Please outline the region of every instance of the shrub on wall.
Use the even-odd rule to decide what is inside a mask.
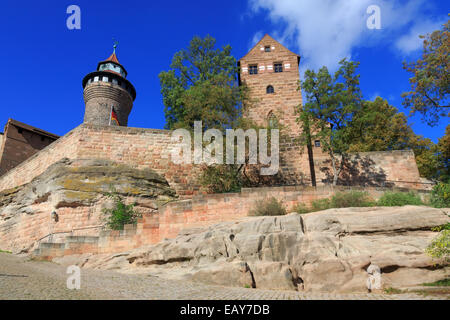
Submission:
[[[325,210],[331,208],[331,203],[330,199],[320,199],[312,202],[312,211],[320,211]]]
[[[111,199],[112,198],[114,202],[113,208],[109,209],[105,208],[103,212],[106,216],[106,223],[107,227],[113,230],[123,230],[124,226],[128,224],[137,224],[137,219],[141,217],[139,213],[134,210],[134,204],[126,205],[120,196],[114,193],[108,194]]]
[[[331,208],[339,208],[360,207],[370,207],[375,205],[375,201],[371,198],[367,192],[354,191],[347,192],[337,193],[331,198]]]
[[[423,203],[420,197],[415,193],[411,191],[412,192],[405,193],[407,192],[387,192],[383,194],[380,198],[377,203],[377,205],[382,206],[394,206],[417,205],[423,205]]]
[[[260,200],[256,201],[254,208],[250,210],[249,215],[252,216],[274,216],[285,215],[288,213],[280,200],[279,202],[276,198],[272,197],[264,200]]]
[[[296,213],[301,214],[310,213],[312,210],[305,205],[306,204],[300,203],[293,208],[293,209]]]
[[[430,202],[433,207],[440,208],[449,208],[450,206],[450,183],[446,183],[442,182],[434,186],[432,191],[431,196]]]
[[[202,187],[206,189],[208,193],[219,193],[238,192],[241,190],[242,184],[240,172],[237,165],[214,165],[212,166],[207,166],[203,167],[199,178],[199,182]]]

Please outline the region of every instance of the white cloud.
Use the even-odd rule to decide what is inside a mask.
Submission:
[[[264,35],[262,31],[259,31],[255,33],[250,42],[248,46],[248,50],[250,50],[261,40]]]
[[[440,22],[426,21],[422,21],[411,28],[411,30],[406,34],[402,36],[395,42],[395,46],[402,54],[407,55],[423,47],[423,39],[418,38],[420,35],[424,35],[433,31],[441,28],[441,26],[446,22],[444,20]]]
[[[331,70],[335,70],[340,60],[345,57],[350,58],[355,48],[360,47],[372,47],[383,41],[389,41],[392,47],[404,54],[420,48],[414,40],[415,35],[433,30],[439,27],[439,23],[433,21],[424,14],[429,5],[425,0],[373,0],[249,0],[250,5],[253,12],[265,12],[276,27],[275,30],[266,30],[272,34],[279,34],[278,39],[285,45],[295,48],[304,59],[303,67],[318,69],[325,64]],[[368,30],[366,22],[370,15],[365,12],[370,5],[378,5],[381,9],[381,30]]]

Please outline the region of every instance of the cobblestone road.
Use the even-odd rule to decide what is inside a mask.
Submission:
[[[409,294],[391,295],[369,294],[318,294],[239,288],[232,288],[217,286],[212,286],[189,282],[168,280],[148,275],[135,275],[123,274],[112,271],[104,271],[81,269],[81,290],[70,290],[66,288],[66,281],[68,276],[65,268],[57,264],[49,262],[32,261],[26,258],[15,256],[11,254],[0,253],[0,299],[115,299],[178,300],[208,300],[212,299],[225,300],[325,300],[348,299],[358,300],[411,299],[424,299],[421,295]],[[428,296],[425,299],[435,299],[444,297]]]

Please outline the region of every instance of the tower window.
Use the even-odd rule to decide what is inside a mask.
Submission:
[[[250,65],[249,68],[249,74],[254,75],[258,74],[258,66],[256,65]]]
[[[270,85],[266,88],[266,93],[269,94],[273,94],[274,92],[274,87]]]
[[[271,47],[269,46],[265,46],[264,50],[266,51],[264,52],[271,52]]]
[[[268,118],[268,124],[270,128],[277,128],[278,126],[278,120],[275,115],[271,112],[270,111]]]
[[[282,63],[275,63],[274,66],[274,71],[275,73],[279,73],[283,72],[283,68]]]
[[[320,140],[315,140],[314,145],[315,143],[315,147],[320,147],[321,145]]]

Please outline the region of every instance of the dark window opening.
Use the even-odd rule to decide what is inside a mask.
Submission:
[[[275,63],[274,66],[274,72],[278,73],[283,72],[283,67],[281,63]]]
[[[315,147],[320,147],[321,145],[320,140],[316,140],[315,143],[314,141]]]
[[[268,117],[268,124],[270,128],[277,128],[278,126],[278,120],[274,114],[272,113],[270,113]]]
[[[274,92],[274,87],[270,85],[266,88],[266,93],[269,94],[273,94]]]
[[[19,134],[22,134],[23,133],[23,129],[21,128],[19,128],[18,131]]]
[[[249,67],[249,74],[253,75],[258,74],[258,69],[257,65],[252,65],[250,66]]]
[[[264,48],[265,52],[271,52],[271,47],[269,46],[267,46]]]

